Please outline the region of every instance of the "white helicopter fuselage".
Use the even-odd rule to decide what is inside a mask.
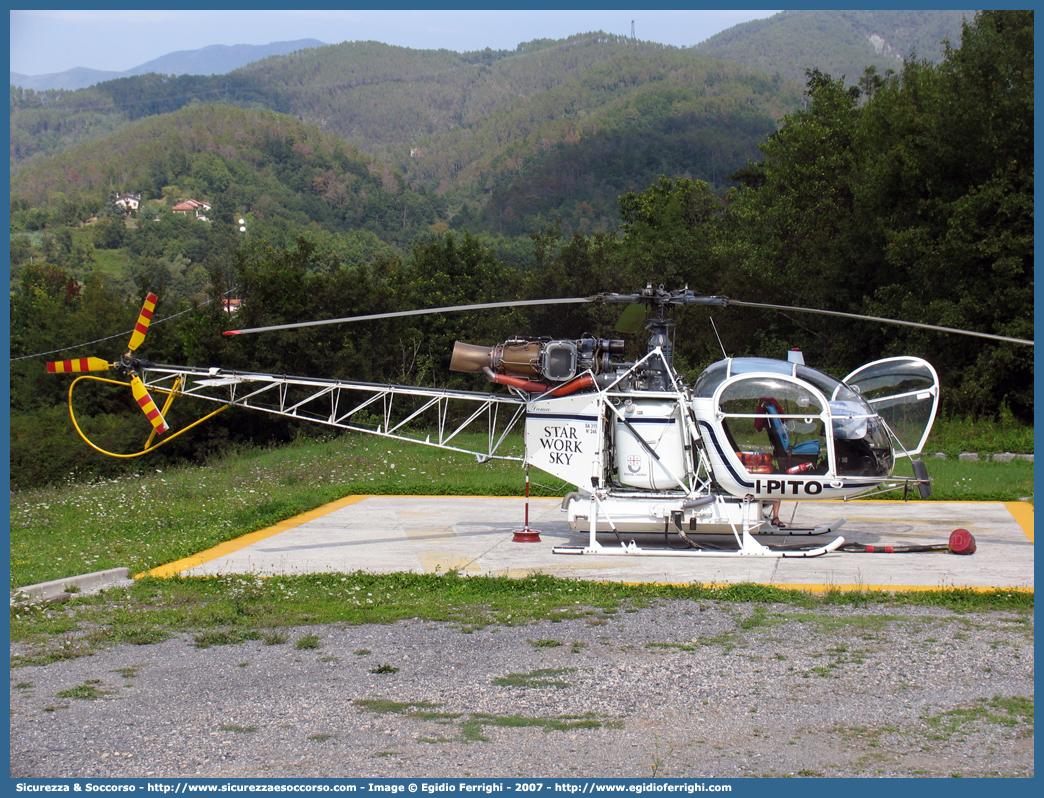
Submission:
[[[664,532],[727,534],[744,525],[768,532],[768,517],[778,501],[849,500],[890,483],[896,456],[886,420],[854,388],[813,369],[786,361],[749,358],[723,360],[709,367],[691,389],[679,383],[670,390],[646,391],[620,390],[637,364],[598,391],[530,400],[527,406],[525,462],[577,487],[563,502],[571,529],[635,533]],[[938,395],[936,376],[925,361],[909,358],[872,363],[872,376],[895,370],[901,360],[902,381],[918,380],[917,390],[898,393],[913,400],[896,403],[894,390],[887,405],[909,415],[914,405],[931,404],[931,411],[916,410],[922,417],[933,418]],[[915,454],[919,447],[907,446],[901,454]]]

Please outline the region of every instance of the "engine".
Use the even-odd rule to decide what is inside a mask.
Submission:
[[[599,376],[610,372],[610,356],[623,354],[625,345],[623,340],[598,338],[586,336],[578,340],[552,340],[545,338],[514,338],[492,348],[459,342],[455,343],[450,365],[451,370],[463,372],[486,372],[529,380],[539,380],[548,383],[564,383],[587,371]],[[530,382],[531,385],[540,386],[540,382]]]

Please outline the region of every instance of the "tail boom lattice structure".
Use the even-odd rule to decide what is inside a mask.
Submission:
[[[143,372],[144,383],[154,392],[169,393],[262,412],[474,455],[481,460],[490,459],[523,460],[522,453],[506,453],[505,442],[509,434],[517,429],[525,415],[526,402],[518,396],[474,391],[458,391],[412,386],[381,384],[177,366],[155,365]],[[462,432],[471,435],[484,432],[485,445],[477,446],[459,441]],[[434,432],[417,433],[413,427]],[[173,387],[180,377],[181,387]]]

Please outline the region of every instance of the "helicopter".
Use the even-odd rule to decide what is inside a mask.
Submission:
[[[805,543],[808,537],[837,534],[846,519],[813,528],[788,528],[776,519],[779,501],[850,500],[890,490],[930,497],[931,479],[919,458],[938,412],[940,381],[932,365],[918,357],[892,357],[868,363],[840,380],[806,365],[800,352],[792,349],[785,360],[727,356],[705,368],[691,387],[673,365],[672,310],[687,306],[749,306],[828,313],[1025,343],[1034,342],[888,319],[748,302],[649,285],[636,293],[490,303],[394,312],[225,331],[226,336],[410,315],[509,307],[593,302],[626,304],[615,331],[624,335],[647,329],[646,352],[635,360],[625,360],[626,340],[588,335],[572,340],[517,336],[491,346],[455,342],[449,369],[482,376],[489,384],[486,391],[461,391],[156,364],[131,355],[141,345],[157,301],[149,293],[126,354],[113,364],[96,357],[48,364],[49,373],[70,373],[114,369],[131,380],[132,393],[154,428],[142,451],[128,455],[103,451],[83,435],[73,413],[72,390],[81,379],[99,379],[83,373],[69,388],[70,413],[78,433],[93,449],[119,457],[136,457],[156,449],[155,437],[168,431],[164,417],[176,396],[193,397],[220,405],[217,409],[166,438],[170,440],[227,408],[235,406],[475,455],[480,463],[493,458],[520,461],[526,469],[527,524],[515,541],[540,540],[528,527],[529,467],[537,468],[573,487],[561,501],[571,531],[588,535],[586,545],[553,547],[554,553],[640,556],[815,557],[839,550],[846,541],[839,535],[823,545]],[[484,424],[486,445],[479,450],[459,443],[462,432]],[[521,428],[524,445],[522,456],[502,452],[507,437]],[[898,458],[911,459],[913,477],[893,474]],[[639,545],[634,535],[662,535],[664,546]],[[160,411],[148,389],[169,397]],[[604,545],[597,535],[614,535],[616,544]],[[468,410],[449,412],[463,402]]]

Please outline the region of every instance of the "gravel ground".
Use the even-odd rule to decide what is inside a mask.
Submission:
[[[384,625],[287,628],[285,640],[197,648],[190,635],[149,646],[124,645],[79,659],[11,670],[11,777],[559,777],[932,776],[1033,776],[1033,615],[1002,612],[958,614],[935,608],[835,608],[810,611],[794,606],[677,601],[647,608],[523,626],[463,631],[458,625],[413,621]],[[297,645],[311,634],[318,638],[317,648]]]

